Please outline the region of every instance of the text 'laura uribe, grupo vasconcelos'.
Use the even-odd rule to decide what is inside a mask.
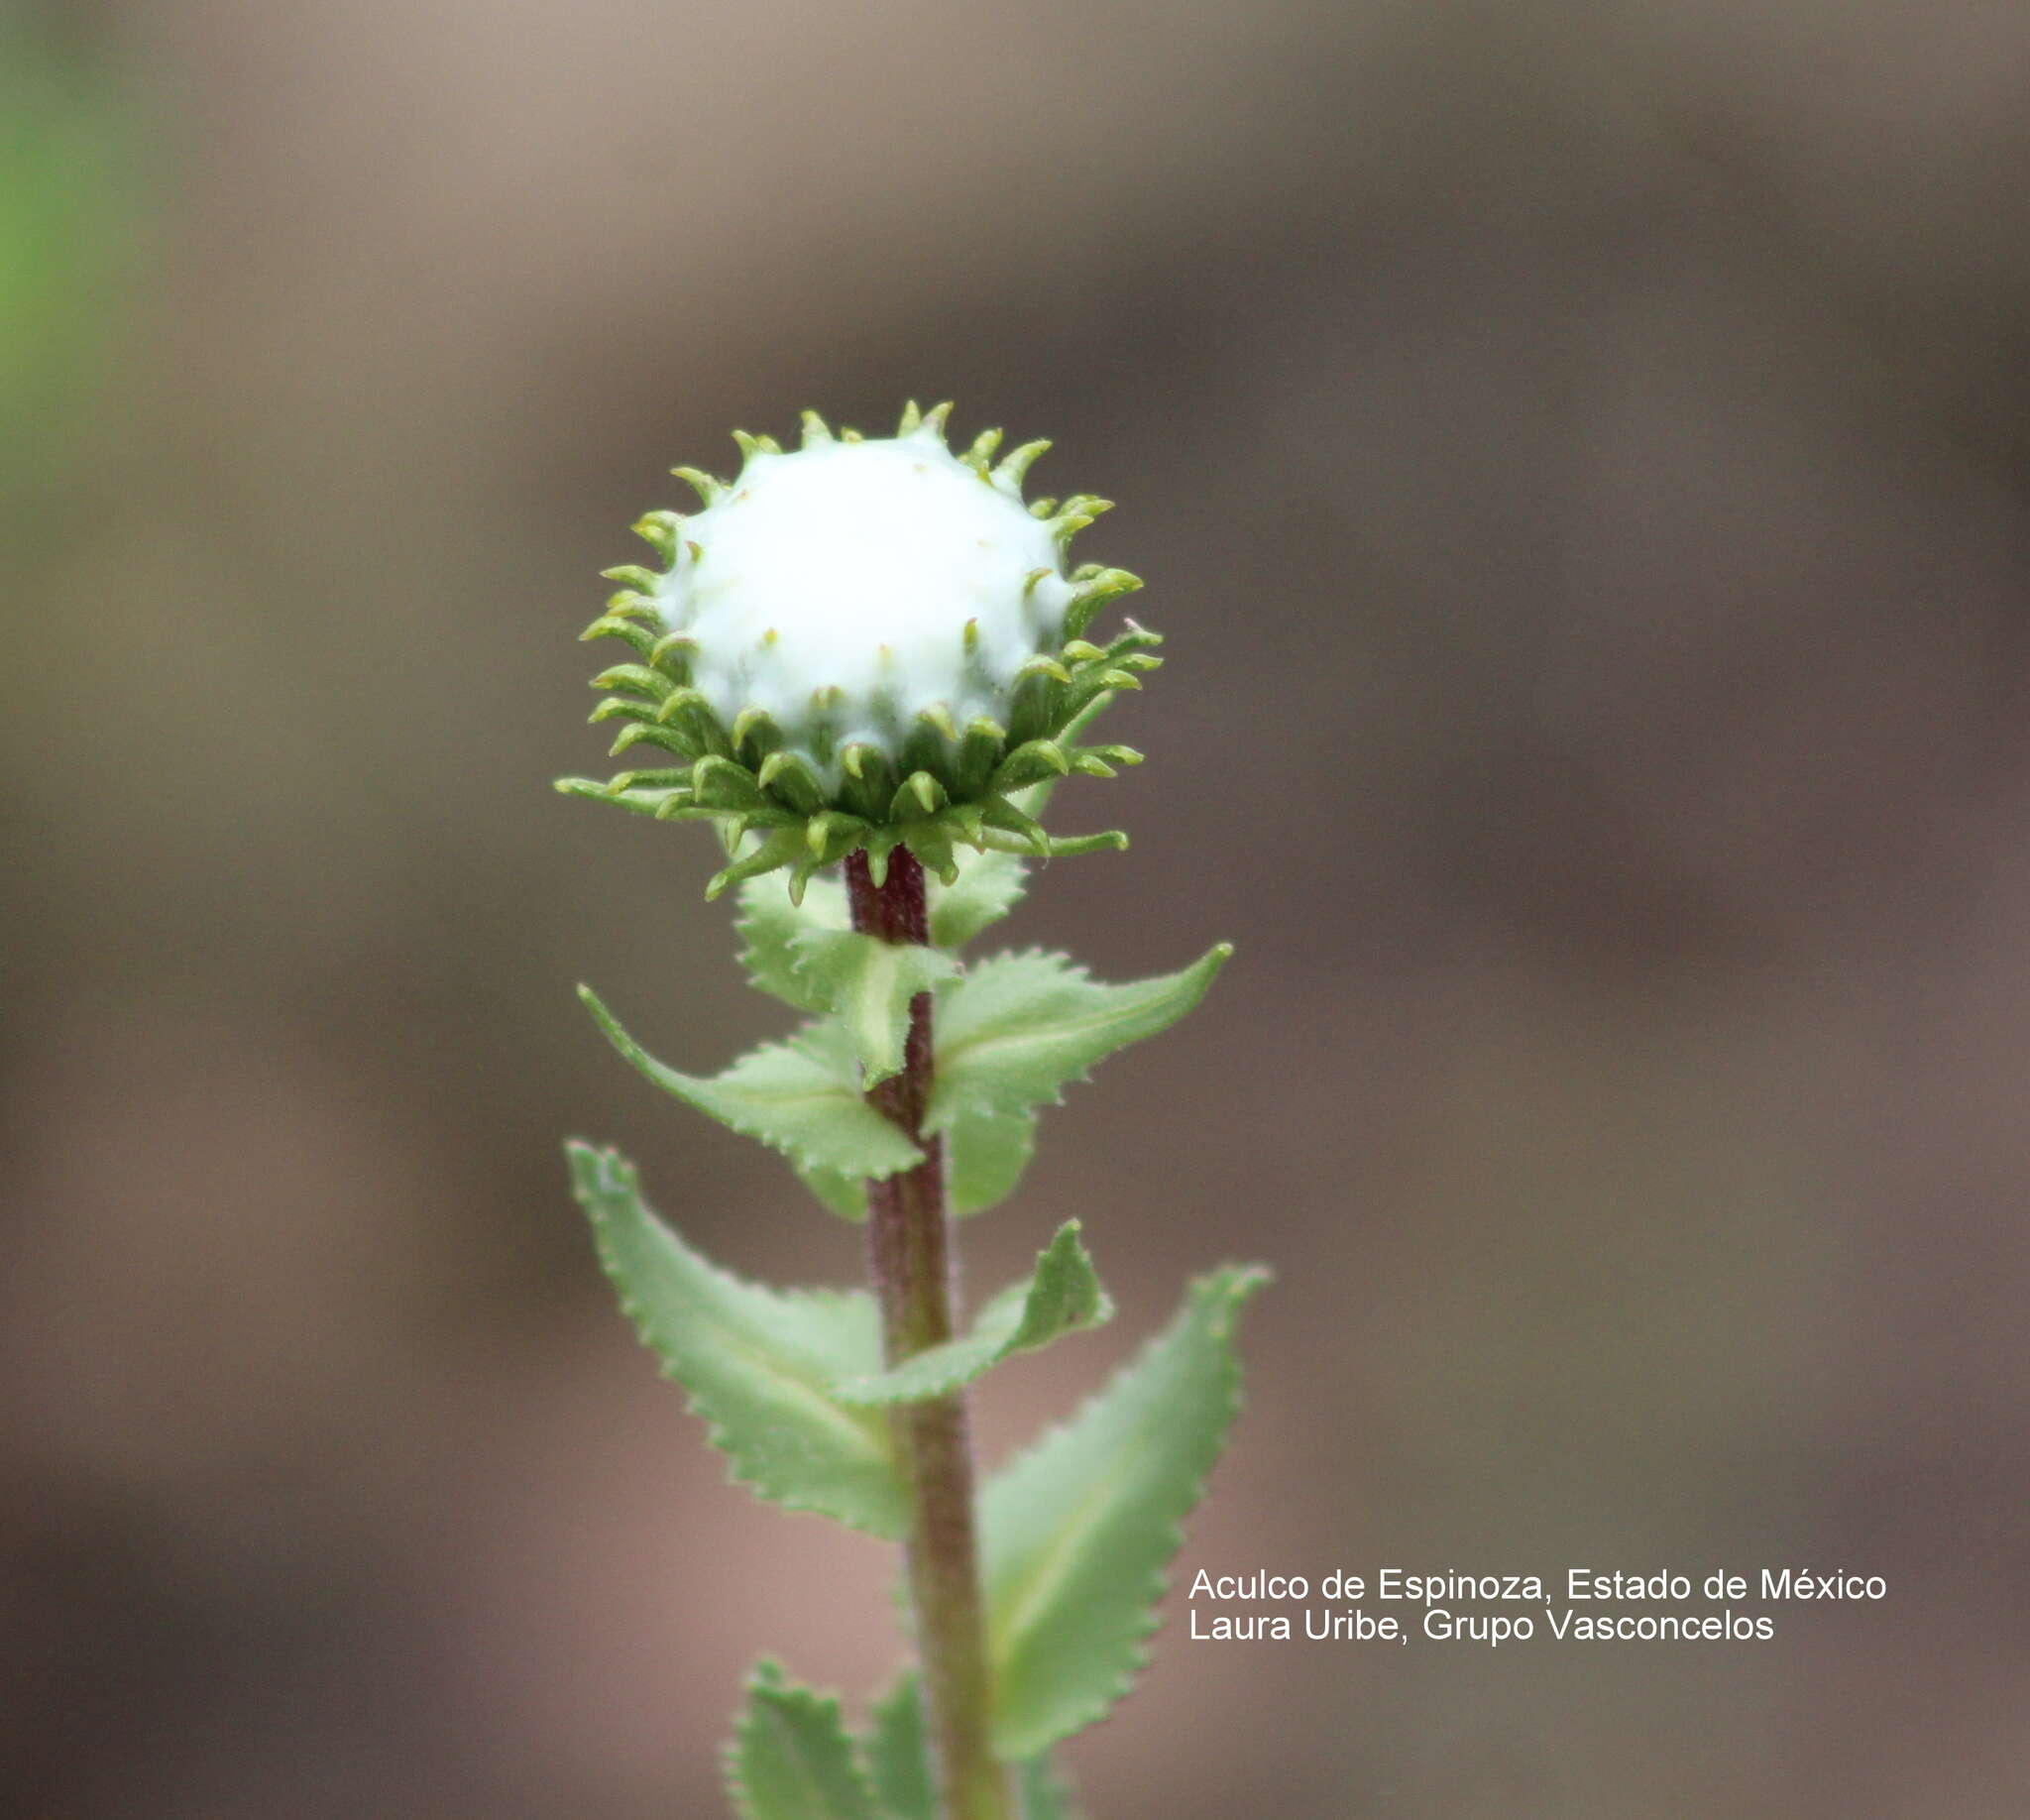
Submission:
[[[1760,1568],[1751,1575],[1719,1568],[1698,1576],[1666,1569],[1646,1573],[1573,1566],[1559,1575],[1414,1570],[1388,1565],[1366,1574],[1337,1568],[1317,1578],[1259,1569],[1224,1576],[1200,1568],[1189,1586],[1189,1639],[1200,1642],[1474,1642],[1490,1647],[1525,1642],[1767,1642],[1776,1635],[1773,1614],[1734,1610],[1735,1601],[1767,1605],[1882,1600],[1888,1591],[1882,1576],[1805,1567]]]

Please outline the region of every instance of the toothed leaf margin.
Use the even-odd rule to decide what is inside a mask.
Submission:
[[[1032,951],[995,956],[970,966],[963,976],[940,993],[937,1011],[937,1070],[926,1129],[948,1131],[967,1113],[1009,1116],[1061,1101],[1063,1085],[1085,1080],[1090,1067],[1119,1049],[1158,1033],[1184,1016],[1199,1002],[1233,949],[1221,943],[1190,967],[1173,974],[1126,984],[1097,983],[1065,956]]]
[[[788,1156],[799,1169],[880,1179],[921,1162],[923,1153],[862,1097],[848,1035],[836,1023],[815,1022],[785,1042],[766,1044],[746,1054],[715,1078],[692,1077],[666,1067],[639,1046],[589,987],[579,987],[581,999],[618,1053],[654,1084],[737,1133],[753,1137]]]
[[[983,1308],[968,1334],[918,1353],[891,1370],[837,1381],[834,1393],[849,1404],[880,1405],[926,1401],[951,1394],[983,1375],[991,1367],[1016,1353],[1039,1349],[1064,1336],[1105,1323],[1114,1308],[1079,1238],[1080,1221],[1067,1221],[1047,1249],[1040,1253],[1032,1277],[1001,1292]]]
[[[990,1481],[981,1504],[983,1571],[995,1694],[994,1748],[1006,1761],[1032,1758],[1110,1711],[1144,1663],[1170,1562],[1182,1541],[1181,1522],[1197,1502],[1239,1403],[1240,1368],[1231,1343],[1239,1308],[1268,1278],[1259,1267],[1227,1267],[1193,1282],[1174,1321],[1071,1420]]]
[[[692,1411],[707,1422],[710,1441],[730,1457],[733,1478],[787,1510],[815,1512],[887,1540],[901,1539],[909,1525],[907,1493],[886,1422],[878,1412],[843,1405],[831,1391],[835,1382],[880,1370],[879,1315],[866,1292],[778,1291],[737,1278],[707,1261],[652,1214],[640,1198],[636,1171],[617,1153],[574,1142],[567,1147],[576,1196],[590,1218],[600,1259],[640,1338],[688,1394]]]
[[[838,1699],[786,1681],[775,1662],[763,1660],[747,1681],[747,1699],[726,1758],[728,1792],[740,1820],[882,1820],[869,1782],[844,1727]]]

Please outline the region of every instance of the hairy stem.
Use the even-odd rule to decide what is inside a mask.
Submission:
[[[912,1520],[906,1546],[907,1575],[916,1626],[929,1730],[936,1754],[945,1820],[1009,1820],[1006,1776],[990,1750],[990,1681],[975,1538],[973,1471],[966,1401],[963,1393],[894,1408],[890,1420],[911,1490]],[[916,1168],[868,1185],[868,1245],[871,1280],[881,1312],[886,1363],[890,1368],[954,1336],[955,1265],[945,1198],[942,1140],[921,1131],[933,1079],[932,998],[927,991],[912,1000],[903,1071],[869,1089],[868,1099],[921,1146],[926,1160]],[[848,855],[845,869],[854,929],[892,943],[929,944],[925,875],[915,855],[900,846],[891,853],[884,882],[875,886],[864,851]]]

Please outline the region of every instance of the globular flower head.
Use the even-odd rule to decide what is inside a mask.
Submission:
[[[866,439],[806,414],[800,450],[737,433],[745,464],[731,484],[682,468],[704,508],[688,517],[653,512],[635,526],[669,565],[608,570],[622,587],[585,635],[622,638],[637,655],[594,679],[609,694],[592,718],[623,721],[614,755],[647,744],[678,762],[598,782],[568,778],[559,787],[660,818],[717,820],[733,860],[710,888],[788,865],[794,895],[813,871],[864,847],[878,867],[898,843],[949,876],[955,842],[1048,854],[1126,845],[1119,834],[1055,840],[1035,822],[1021,794],[1071,772],[1104,776],[1140,757],[1126,746],[1078,746],[1075,737],[1119,689],[1138,687],[1157,636],[1135,626],[1102,647],[1083,636],[1101,606],[1141,584],[1125,571],[1088,565],[1067,572],[1066,546],[1109,503],[1088,496],[1024,503],[1022,477],[1048,444],[1031,442],[993,464],[1001,433],[989,430],[959,455],[944,440],[945,405],[925,416],[910,406],[895,438]]]

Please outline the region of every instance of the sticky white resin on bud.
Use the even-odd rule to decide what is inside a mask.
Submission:
[[[737,479],[679,530],[673,567],[651,595],[669,631],[689,634],[692,682],[728,727],[746,709],[759,708],[836,784],[841,747],[866,741],[896,755],[921,711],[942,706],[959,731],[976,715],[1006,725],[1010,689],[1024,661],[1059,648],[1071,594],[1052,524],[1032,515],[1012,475],[987,476],[950,452],[934,424],[891,439],[814,442],[796,452],[751,454]],[[822,726],[830,735],[814,751],[811,737]]]

